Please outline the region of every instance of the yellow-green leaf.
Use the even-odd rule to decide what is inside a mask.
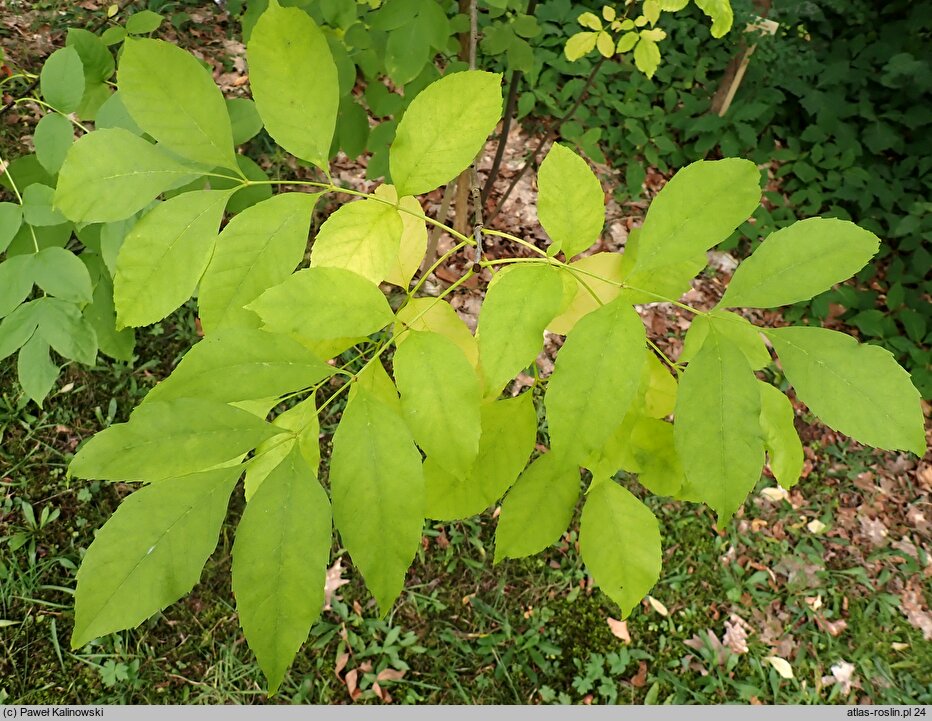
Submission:
[[[626,618],[659,579],[662,560],[661,540],[658,522],[650,510],[628,491],[610,480],[600,480],[594,484],[587,495],[580,522],[580,554],[595,582],[621,608],[622,618]]]

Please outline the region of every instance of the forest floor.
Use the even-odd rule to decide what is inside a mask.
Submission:
[[[630,477],[621,480],[650,506],[660,520],[665,549],[661,580],[626,622],[617,620],[617,608],[594,587],[579,557],[575,522],[560,542],[537,557],[491,565],[495,510],[458,523],[428,523],[402,596],[384,620],[378,620],[362,582],[342,548],[335,546],[327,588],[329,603],[273,702],[578,703],[932,703],[932,597],[932,459],[869,450],[822,426],[794,399],[807,459],[802,481],[787,493],[767,474],[723,532],[705,507],[646,496]],[[138,332],[137,358],[129,364],[100,359],[93,369],[70,365],[42,410],[27,400],[15,383],[15,363],[0,362],[0,703],[265,703],[264,682],[237,622],[229,580],[232,533],[245,501],[236,495],[219,544],[194,592],[139,628],[100,639],[78,653],[69,650],[75,575],[82,553],[131,486],[69,479],[65,469],[79,443],[111,422],[121,421],[200,336],[192,302],[167,319]],[[37,71],[45,54],[61,45],[66,26],[94,23],[107,2],[20,2],[0,0],[0,40],[8,65]],[[242,49],[234,22],[212,2],[186,9],[189,20],[165,36],[197,51],[214,66],[218,82],[229,93],[244,93]],[[665,178],[650,170],[642,200],[621,205],[610,199],[601,250],[619,250]],[[494,225],[529,240],[543,242],[536,225],[534,177],[527,174]],[[671,355],[678,354],[688,321],[668,303],[640,308],[652,337]],[[37,115],[28,105],[1,117],[0,154],[7,159],[27,152]],[[686,296],[690,304],[704,309],[716,303],[735,264],[731,255],[712,254],[711,265]],[[458,292],[452,302],[467,322],[475,318],[484,282]],[[339,160],[334,175],[354,187],[374,188],[357,161]],[[514,129],[502,184],[519,168],[528,138]],[[437,275],[438,284],[450,283],[467,259],[455,256]],[[552,337],[538,361],[545,375],[560,339]],[[322,443],[328,443],[339,409],[322,422]],[[427,198],[425,210],[434,215],[441,202],[439,192]],[[753,317],[763,324],[781,325],[777,312]],[[492,243],[490,255],[514,251]],[[258,153],[260,165],[282,162]],[[603,167],[606,188],[613,175]]]

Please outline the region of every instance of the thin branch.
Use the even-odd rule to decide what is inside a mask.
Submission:
[[[518,90],[523,74],[519,69],[512,72],[503,118],[502,132],[499,137],[493,162],[482,191],[481,198],[482,204],[486,202],[497,179],[507,142],[516,107]],[[529,0],[526,15],[533,15],[537,5],[537,0]]]

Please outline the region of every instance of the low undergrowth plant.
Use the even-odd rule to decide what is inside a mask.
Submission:
[[[663,541],[650,509],[613,479],[618,470],[629,471],[650,493],[709,505],[724,525],[758,481],[766,457],[779,484],[791,487],[801,474],[803,455],[788,397],[755,374],[773,362],[767,339],[796,393],[824,423],[869,445],[923,454],[925,439],[918,393],[887,351],[819,327],[758,328],[729,308],[775,308],[814,296],[858,271],[879,248],[876,236],[845,220],[810,218],[772,234],[737,270],[718,306],[704,312],[677,301],[706,263],[706,251],[731,233],[760,203],[760,171],[741,158],[695,163],[678,172],[657,197],[624,252],[579,256],[597,241],[604,223],[604,190],[584,160],[557,143],[539,168],[538,218],[552,241],[546,252],[520,238],[477,225],[471,236],[452,231],[456,245],[415,281],[432,220],[416,199],[456,177],[471,164],[502,115],[501,77],[481,70],[449,74],[422,90],[401,119],[389,151],[392,183],[368,193],[342,188],[331,180],[327,162],[340,106],[337,72],[326,39],[307,14],[272,1],[253,27],[247,55],[254,103],[268,133],[286,152],[321,169],[321,181],[252,180],[239,163],[227,106],[209,74],[193,56],[164,41],[127,39],[117,75],[120,97],[138,132],[117,126],[89,132],[67,149],[51,202],[51,210],[83,228],[140,216],[117,250],[114,275],[115,320],[121,329],[155,323],[196,294],[205,335],[129,417],[90,438],[72,459],[69,473],[81,479],[141,483],[100,530],[78,570],[72,648],[138,624],[190,592],[215,547],[229,500],[242,477],[246,503],[233,545],[232,588],[244,633],[274,693],[322,608],[334,527],[384,617],[398,597],[421,542],[424,519],[466,519],[503,499],[496,535],[495,562],[538,553],[562,536],[584,491],[578,543],[588,571],[626,617],[651,588],[660,573]],[[673,361],[647,335],[635,304],[670,302],[693,318],[682,355]],[[41,332],[47,298],[25,302],[0,323],[0,342],[16,350]],[[474,335],[447,301],[466,281],[491,274]],[[462,277],[432,296],[425,293],[430,272],[459,252],[470,258]],[[304,266],[311,212],[322,193],[351,197],[321,225]],[[535,366],[545,330],[565,337],[551,376],[541,379]],[[221,226],[233,197],[274,185],[289,188],[243,209]],[[318,418],[345,403],[324,463]],[[482,249],[488,234],[521,248],[521,256],[489,258]],[[514,378],[531,367],[539,393],[505,393]],[[384,286],[400,287],[400,302],[390,305]]]

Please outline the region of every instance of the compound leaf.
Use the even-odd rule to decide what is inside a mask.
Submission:
[[[398,212],[394,206],[372,199],[344,204],[323,223],[313,243],[311,258],[311,267],[334,267],[353,271],[377,284],[384,280],[399,255],[403,224]]]
[[[677,172],[651,203],[638,237],[637,257],[630,278],[631,286],[642,287],[637,281],[638,276],[651,270],[691,260],[723,240],[736,228],[751,215],[760,202],[760,174],[755,164],[744,159],[728,158],[723,160],[694,162]]]
[[[347,405],[333,439],[330,477],[334,522],[351,557],[377,602],[382,616],[386,614],[402,589],[406,572],[419,547],[424,515],[424,484],[421,457],[404,421],[397,412],[364,389],[357,388]]]
[[[41,407],[44,400],[50,392],[60,372],[60,368],[51,361],[49,354],[49,345],[38,334],[34,334],[21,348],[17,360],[17,367],[18,379],[25,393]]]
[[[588,248],[597,241],[604,225],[605,215],[604,193],[598,179],[584,160],[571,150],[555,142],[541,164],[538,174],[538,214],[541,224],[553,242],[548,254],[553,255],[560,249],[569,258]]]
[[[481,388],[475,370],[457,345],[442,335],[428,331],[408,331],[410,337],[396,350],[393,362],[395,380],[400,393],[403,413],[416,442],[432,460],[448,472],[458,476],[468,473],[479,452]]]
[[[10,256],[0,264],[0,317],[5,317],[22,304],[30,294],[34,283],[33,270],[36,254]]]
[[[410,196],[398,198],[396,189],[390,185],[382,185],[375,189],[375,195],[399,204],[399,213],[403,227],[398,254],[393,260],[384,280],[407,290],[414,275],[422,263],[427,249],[428,235],[425,221],[419,216],[423,216],[423,210],[418,200]]]
[[[140,326],[156,322],[175,310],[191,297],[209,261],[230,191],[200,190],[182,194],[159,204],[136,223],[126,236],[119,252],[114,280],[114,298],[119,327]]]
[[[391,322],[394,317],[386,299],[377,286],[356,273],[344,269],[316,267],[296,272],[282,283],[268,290],[246,307],[260,315],[265,330],[278,333],[293,333],[302,338],[313,340],[323,340],[367,336]]]
[[[146,401],[164,401],[184,397],[198,397],[225,403],[274,397],[312,386],[332,374],[335,369],[316,357],[301,344],[287,336],[268,333],[260,330],[240,328],[221,331],[197,343],[184,357],[170,376],[152,389],[146,397]]]
[[[905,449],[923,457],[926,449],[924,426],[919,393],[912,383],[909,374],[898,365],[890,352],[877,346],[861,344],[847,334],[816,327],[790,327],[768,329],[767,334],[776,349],[787,378],[794,387],[800,399],[827,425],[865,444],[888,450]]]
[[[71,122],[65,117],[56,113],[49,113],[40,120],[36,127],[33,139],[38,160],[49,173],[54,175],[58,173],[63,163],[68,151],[74,143],[74,132]]]
[[[390,151],[390,174],[400,196],[417,195],[429,192],[451,180],[472,163],[501,117],[502,109],[501,75],[482,71],[470,70],[446,75],[423,90],[411,101],[398,126]]]
[[[495,537],[495,563],[507,557],[520,558],[535,554],[557,541],[567,528],[572,517],[580,491],[580,480],[577,466],[551,452],[538,457],[518,478],[503,502]]]
[[[76,141],[69,152],[61,169],[54,198],[55,207],[67,218],[76,222],[112,222],[125,219],[147,207],[156,196],[165,191],[193,181],[199,174],[146,141],[121,128],[108,128],[94,131],[83,136]]]
[[[603,480],[594,483],[587,495],[580,521],[579,545],[582,558],[596,583],[621,608],[622,618],[626,618],[658,580],[662,562],[661,537],[657,520],[651,511],[627,490],[610,480]]]
[[[84,69],[79,54],[74,47],[68,46],[57,50],[50,55],[44,64],[40,73],[40,90],[45,101],[56,109],[63,113],[70,113],[76,111],[84,94],[85,86]]]
[[[97,434],[81,447],[69,466],[69,474],[81,478],[120,481],[159,481],[179,475],[200,471],[229,461],[251,450],[264,440],[283,432],[249,412],[210,400],[186,398],[160,402],[145,402],[133,412],[128,422],[113,425]]]
[[[695,493],[717,513],[719,527],[738,509],[759,479],[764,459],[764,451],[760,428],[761,401],[756,378],[743,352],[713,330],[681,377],[675,411],[674,439],[691,491]]]
[[[761,398],[761,427],[763,432],[765,447],[769,456],[770,468],[778,482],[783,488],[790,488],[799,480],[804,464],[804,456],[803,447],[794,425],[795,413],[791,402],[785,395],[772,385],[760,380],[758,384]]]
[[[759,328],[740,315],[716,308],[707,315],[695,316],[687,333],[682,351],[678,359],[680,363],[689,362],[695,357],[708,337],[713,326],[718,334],[740,349],[746,357],[753,370],[759,370],[770,364],[771,357]]]
[[[290,153],[326,169],[339,107],[339,90],[337,72],[326,38],[306,12],[296,8],[283,8],[273,0],[253,28],[247,48],[250,84],[258,111],[267,130],[274,140]]]
[[[400,331],[405,327],[418,331],[430,331],[443,335],[459,347],[473,367],[478,366],[478,346],[474,337],[462,319],[448,302],[431,297],[413,298],[398,311],[395,329],[396,347],[400,347],[411,335]]]
[[[122,102],[136,123],[146,132],[167,148],[184,158],[211,167],[237,169],[230,118],[222,95],[208,70],[190,53],[168,42],[154,39],[127,39],[124,43],[118,74],[118,84]]]
[[[517,397],[485,403],[481,408],[481,421],[482,431],[479,442],[479,452],[470,472],[462,476],[456,476],[447,472],[428,457],[424,464],[427,517],[439,520],[458,520],[480,513],[501,497],[514,482],[526,465],[535,445],[537,430],[537,417],[531,393],[524,393]]]
[[[581,258],[568,264],[576,272],[571,275],[566,273],[563,280],[568,280],[571,290],[571,298],[565,308],[546,327],[550,332],[567,335],[580,318],[617,298],[621,291],[620,283],[623,279],[622,268],[623,255],[617,253],[603,252]]]
[[[559,311],[562,300],[563,284],[558,271],[544,264],[517,264],[498,274],[490,285],[479,315],[477,334],[481,370],[484,377],[486,394],[497,396],[505,384],[534,361],[543,344],[543,331]]]
[[[203,567],[216,546],[230,495],[242,469],[240,465],[169,479],[143,488],[130,495],[98,532],[84,557],[78,572],[75,599],[75,626],[71,641],[72,649],[80,648],[95,638],[123,629],[132,628],[188,593],[198,581]]]
[[[877,253],[880,241],[876,235],[848,221],[831,218],[811,218],[799,221],[768,236],[749,257],[738,266],[719,305],[723,307],[735,306],[765,308],[785,305],[809,299],[855,274]]]
[[[621,423],[638,390],[646,355],[644,326],[636,311],[622,299],[618,299],[581,319],[569,334],[557,356],[554,370],[546,389],[545,402],[553,452],[582,465],[591,453],[602,448],[614,429]]]
[[[327,495],[296,447],[268,475],[248,503],[238,526],[232,553],[233,591],[240,621],[248,643],[268,681],[269,695],[276,692],[287,670],[320,613],[324,602],[324,587],[332,537],[331,509]]]
[[[273,421],[273,425],[296,434],[294,439],[282,442],[278,435],[258,445],[254,457],[247,468],[244,486],[246,501],[250,500],[252,496],[272,470],[290,453],[293,448],[297,447],[310,470],[316,477],[320,461],[319,421],[314,397],[312,396],[279,415]]]
[[[214,251],[199,288],[198,307],[205,332],[210,333],[226,327],[259,327],[259,316],[243,307],[254,300],[265,290],[285,281],[304,257],[312,213],[319,194],[281,193],[261,202],[236,215],[223,229],[217,239]]]
[[[63,299],[80,303],[90,303],[93,297],[93,288],[87,268],[76,255],[64,249],[52,246],[45,248],[35,254],[31,270],[36,284],[49,295]]]

